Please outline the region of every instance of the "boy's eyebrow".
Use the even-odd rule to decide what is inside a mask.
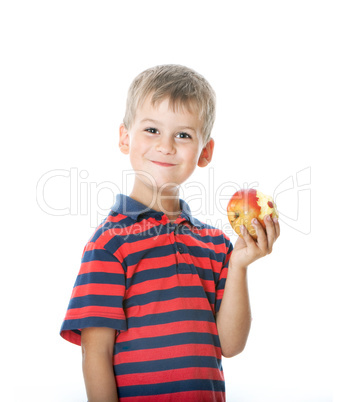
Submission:
[[[158,121],[153,119],[145,118],[141,120],[140,123],[146,122],[150,122],[155,124],[157,125],[162,124]],[[195,132],[197,131],[192,127],[188,126],[179,126],[176,128],[181,129],[189,129]]]

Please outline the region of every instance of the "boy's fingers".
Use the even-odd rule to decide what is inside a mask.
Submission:
[[[246,243],[247,246],[253,246],[255,244],[254,240],[250,234],[247,229],[244,225],[241,225],[240,228],[241,233],[243,238]]]
[[[252,225],[253,225],[256,231],[257,235],[257,242],[262,254],[266,254],[266,251],[268,247],[268,241],[266,233],[263,227],[255,217],[252,221]]]
[[[280,227],[278,219],[279,218],[275,218],[273,219],[276,233],[276,238],[278,238],[280,234]]]
[[[276,230],[275,225],[272,219],[269,215],[266,215],[264,221],[265,221],[266,229],[268,244],[268,253],[271,253],[273,245],[277,237],[276,234]]]

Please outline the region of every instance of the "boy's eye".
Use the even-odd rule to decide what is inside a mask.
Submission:
[[[144,130],[147,131],[153,134],[156,134],[160,132],[155,128],[148,128]]]
[[[191,137],[188,133],[184,132],[179,132],[181,133],[178,133],[179,138],[191,138]]]

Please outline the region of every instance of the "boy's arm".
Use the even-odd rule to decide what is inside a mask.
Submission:
[[[251,324],[251,313],[247,281],[247,273],[248,265],[258,259],[266,255],[271,253],[273,245],[280,234],[280,227],[277,219],[273,220],[269,217],[265,219],[266,232],[258,221],[254,221],[253,224],[257,232],[258,240],[254,241],[247,230],[243,226],[241,230],[243,237],[238,239],[232,252],[229,264],[228,274],[225,285],[223,297],[219,311],[216,316],[217,327],[223,356],[230,357],[237,355],[243,350],[246,344]]]
[[[251,324],[251,313],[247,282],[247,267],[232,267],[229,261],[228,274],[224,290],[224,294],[219,311],[216,317],[216,321],[223,357],[232,357],[242,352],[246,344]]]
[[[82,329],[81,334],[82,356],[82,362],[83,372],[87,395],[89,402],[114,402],[118,400],[116,384],[113,367],[113,356],[115,337],[115,330],[110,328],[102,327],[103,328],[91,327]]]

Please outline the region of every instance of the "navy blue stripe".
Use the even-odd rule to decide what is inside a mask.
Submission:
[[[225,240],[224,236],[220,233],[212,233],[203,235],[202,236],[201,231],[194,231],[189,234],[190,236],[195,238],[197,242],[205,244],[210,243],[217,246],[223,244],[225,244]]]
[[[158,290],[153,291],[139,295],[133,296],[129,298],[125,301],[125,307],[137,305],[145,305],[149,303],[155,302],[166,301],[175,299],[180,298],[206,298],[206,294],[203,288],[198,286],[182,286],[168,289]]]
[[[205,280],[212,281],[215,283],[217,283],[219,278],[220,273],[218,272],[215,273],[211,268],[207,268],[195,267],[196,270],[200,278]]]
[[[212,380],[208,380],[205,379],[201,380],[186,380],[154,384],[139,385],[135,385],[120,387],[118,389],[119,396],[120,398],[141,396],[145,396],[167,394],[180,392],[195,391],[202,391],[225,392],[225,386],[224,381]],[[177,401],[181,401],[179,395],[177,395]]]
[[[161,225],[157,226],[150,226],[151,224],[144,221],[142,222],[135,223],[133,227],[129,228],[124,228],[124,232],[127,236],[126,241],[130,244],[138,242],[139,240],[143,240],[152,239],[154,245],[156,241],[156,237],[161,235],[170,234],[174,230],[173,228]]]
[[[219,336],[208,333],[187,332],[185,333],[176,334],[142,339],[137,339],[125,342],[117,342],[115,346],[116,353],[127,352],[137,350],[160,348],[174,346],[191,344],[212,345],[220,348]]]
[[[171,254],[175,254],[176,250],[174,246],[170,244],[161,245],[154,242],[152,247],[139,251],[135,251],[131,253],[125,257],[124,261],[128,266],[137,264],[140,260],[148,258],[155,258],[166,257]],[[182,243],[181,245],[187,253],[195,257],[206,258],[216,262],[223,263],[226,254],[222,252],[218,253],[208,248],[204,248],[199,245],[195,246],[188,246]]]
[[[215,322],[214,316],[211,310],[178,310],[170,312],[157,314],[146,315],[142,317],[134,317],[128,318],[128,327],[133,328],[147,326],[153,326],[163,324],[185,321],[200,321]],[[155,331],[155,328],[152,330]]]
[[[181,357],[166,359],[154,360],[142,362],[128,363],[121,363],[116,365],[115,368],[116,375],[134,374],[141,373],[146,373],[163,371],[167,371],[171,370],[184,368],[199,367],[219,369],[221,368],[221,360],[214,357],[208,356],[185,356]]]
[[[147,269],[143,271],[137,272],[130,278],[127,279],[127,286],[128,288],[132,285],[141,283],[149,280],[153,280],[172,277],[177,275],[176,264],[171,264],[173,265],[164,266],[160,268]],[[208,280],[218,283],[220,273],[218,272],[214,273],[212,269],[208,268],[209,269],[193,266],[194,265],[185,264],[189,271],[198,274],[201,279],[208,281]],[[182,268],[180,263],[180,270]]]
[[[110,284],[125,285],[125,278],[124,274],[113,273],[97,272],[89,272],[91,273],[80,274],[76,279],[75,286],[78,286],[87,284],[91,284],[95,283],[98,284],[102,283],[103,284]]]
[[[223,262],[223,261],[225,257],[225,253],[223,252],[218,253],[213,250],[209,248],[204,248],[199,245],[195,246],[188,246],[190,254],[195,257],[203,257],[211,259],[212,261]]]
[[[93,316],[89,317],[78,319],[65,320],[62,325],[60,331],[71,330],[80,335],[81,333],[80,329],[92,327],[105,327],[112,328],[116,330],[126,330],[127,328],[126,321],[121,319],[112,319],[98,316],[98,317]]]
[[[153,237],[153,244],[155,244],[155,237],[166,233],[170,233],[173,229],[170,229],[163,225],[147,227],[151,224],[150,223],[146,223],[146,219],[140,222],[135,222],[130,218],[127,219],[124,219],[119,222],[112,222],[112,227],[107,228],[111,230],[114,229],[116,234],[117,231],[123,237],[122,241],[130,244],[135,243],[140,240],[145,240]],[[109,240],[109,241],[104,247],[114,252],[116,251],[120,244],[120,240],[119,236],[115,236]]]
[[[225,287],[226,278],[224,278],[219,281],[217,289],[220,290],[224,289]],[[216,299],[215,297],[215,311],[216,313],[219,312],[220,307],[222,299]]]
[[[163,268],[159,268],[147,269],[143,271],[137,272],[130,278],[127,279],[127,286],[128,288],[132,285],[141,283],[149,280],[153,280],[172,277],[177,275],[176,268],[176,264],[175,264],[168,266],[164,266]]]
[[[109,261],[113,262],[118,261],[113,254],[103,249],[94,249],[92,250],[88,250],[84,252],[82,259],[82,263],[84,263],[92,261]]]
[[[123,296],[114,296],[98,295],[94,295],[89,295],[71,298],[69,304],[68,309],[79,308],[91,306],[114,307],[118,307],[122,308]]]
[[[177,267],[177,273],[180,274],[196,274],[196,270],[194,266],[190,264],[183,263],[179,263]]]
[[[132,253],[125,257],[124,261],[128,266],[137,264],[140,260],[148,258],[153,258],[166,257],[171,254],[175,254],[175,247],[171,244],[161,245],[153,241],[153,246],[143,250],[137,251],[132,252]]]

